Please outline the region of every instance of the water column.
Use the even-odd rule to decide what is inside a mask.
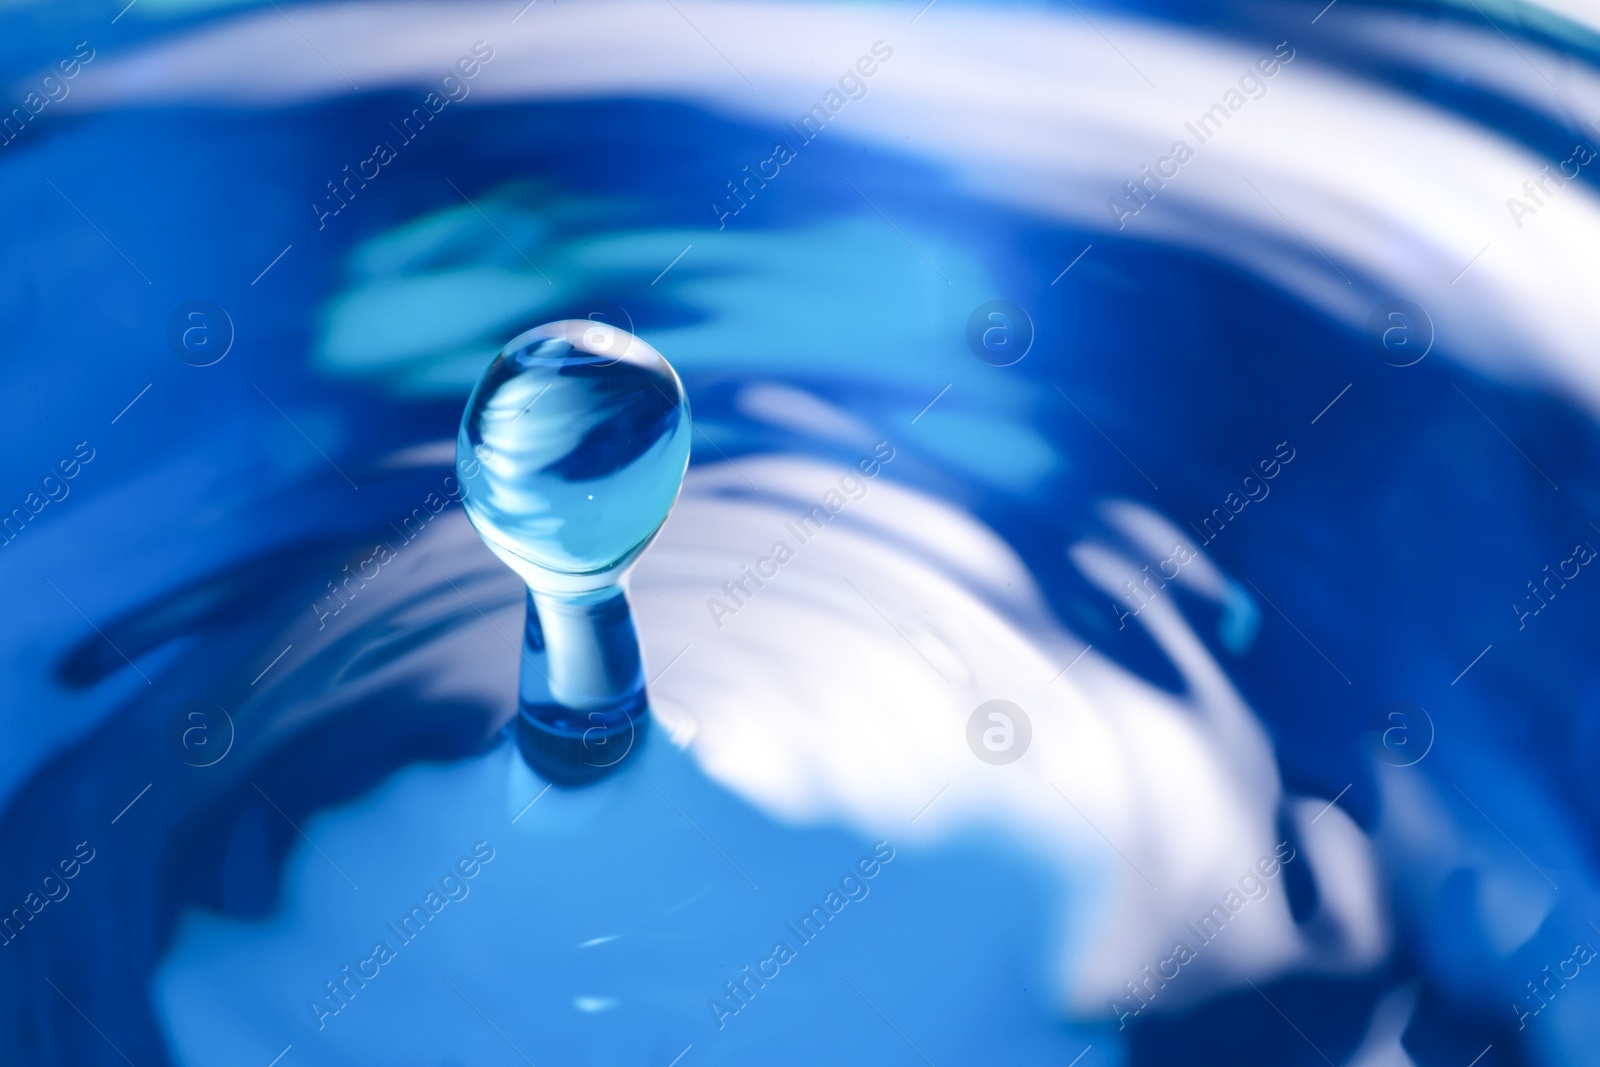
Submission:
[[[690,453],[690,413],[680,381],[661,353],[628,332],[586,319],[546,324],[515,337],[493,360],[468,399],[458,434],[456,468],[465,492],[464,509],[487,546],[522,578],[528,590],[516,736],[522,756],[537,773],[560,785],[576,785],[597,779],[619,765],[642,739],[648,709],[645,676],[624,583],[627,573],[658,532],[677,498]]]

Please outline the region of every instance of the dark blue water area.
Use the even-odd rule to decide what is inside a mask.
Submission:
[[[544,206],[542,248],[660,229],[767,241],[825,291],[855,251],[896,264],[890,298],[805,307],[831,351],[810,365],[762,360],[760,337],[725,337],[751,350],[748,366],[669,350],[709,439],[696,437],[696,465],[780,451],[850,461],[849,449],[747,419],[735,401],[747,381],[786,381],[857,415],[897,444],[894,479],[973,511],[1020,553],[1062,623],[1135,673],[1174,691],[1183,683],[1165,656],[1069,563],[1066,546],[1107,530],[1097,505],[1108,496],[1143,502],[1180,526],[1202,523],[1282,441],[1294,450],[1266,497],[1247,506],[1204,546],[1228,575],[1252,583],[1261,626],[1247,648],[1226,640],[1218,607],[1174,593],[1270,732],[1288,789],[1339,801],[1366,828],[1380,813],[1369,753],[1392,700],[1425,706],[1437,728],[1436,748],[1422,767],[1447,797],[1472,796],[1459,827],[1499,855],[1504,825],[1565,893],[1539,934],[1509,959],[1477,940],[1480,885],[1464,870],[1425,914],[1402,915],[1398,951],[1382,971],[1353,980],[1286,978],[1263,988],[1307,1033],[1302,1041],[1265,999],[1248,990],[1117,1033],[1056,1022],[1030,917],[1050,912],[1044,876],[1001,846],[968,841],[898,858],[875,884],[852,956],[929,959],[920,981],[849,990],[821,944],[730,1022],[720,1061],[888,1060],[909,1050],[866,1001],[914,1029],[937,1062],[1065,1062],[1091,1041],[1136,1063],[1320,1062],[1352,1053],[1382,992],[1416,977],[1424,989],[1407,1041],[1418,1063],[1523,1063],[1509,1001],[1600,912],[1591,896],[1600,818],[1593,635],[1600,631],[1600,597],[1581,576],[1522,628],[1512,604],[1581,542],[1600,545],[1599,435],[1591,417],[1562,398],[1475,375],[1451,360],[1451,324],[1422,364],[1391,368],[1359,334],[1220,261],[1132,238],[1111,240],[970,198],[928,164],[821,138],[720,232],[708,205],[742,166],[768,156],[775,132],[681,105],[636,99],[451,109],[321,230],[309,204],[416,100],[400,92],[274,111],[159,109],[90,116],[45,115],[0,157],[11,226],[0,270],[7,378],[0,464],[9,509],[85,441],[94,458],[0,553],[10,619],[0,856],[0,907],[18,905],[81,840],[97,849],[71,891],[0,952],[0,1061],[26,1063],[172,1062],[149,986],[186,908],[261,920],[277,910],[297,824],[366,796],[417,763],[464,764],[497,750],[506,707],[443,705],[413,687],[388,686],[312,716],[295,709],[478,618],[443,586],[428,590],[421,624],[347,631],[270,698],[250,705],[249,681],[344,563],[435,486],[448,467],[383,467],[381,456],[454,435],[465,391],[397,389],[390,378],[317,359],[330,299],[354,286],[352,256],[370,239],[474,199]],[[477,342],[605,304],[626,308],[640,336],[691,326],[735,330],[695,296],[734,269],[685,257],[657,286],[652,271],[594,271],[539,308],[483,322]],[[716,945],[663,947],[652,967],[754,963],[778,914],[799,914],[869,843],[841,831],[784,831],[793,853],[764,856],[753,878],[783,894],[755,918],[740,909]],[[936,319],[958,337],[973,306],[990,298],[1021,304],[1038,331],[1032,352],[1015,367],[989,368],[957,344],[932,352],[896,344],[910,319]],[[238,720],[233,756],[201,775],[173,755],[173,717],[192,700],[254,709]],[[237,333],[231,353],[212,367],[188,367],[166,345],[173,309],[197,298],[225,308]],[[985,1044],[940,1015],[966,959],[1015,977]],[[848,182],[899,221],[982,268],[983,292],[944,283]],[[985,418],[1018,424],[1049,446],[1049,462],[984,449]],[[1460,95],[1459,110],[1542,143],[1557,138],[1513,110]],[[736,795],[704,785],[706,832],[765,817]],[[593,859],[598,908],[629,909],[626,866]],[[671,850],[704,846],[683,826],[659,846],[659,867],[688,898],[702,881],[673,866]],[[149,782],[137,818],[107,833],[107,819]],[[510,255],[488,228],[460,259]],[[952,380],[953,387],[924,426],[909,419]],[[832,223],[850,243],[797,240]],[[663,1035],[662,1064],[694,1036]],[[1095,250],[1056,285],[1050,280],[1091,242]],[[664,785],[699,777],[686,761]],[[978,459],[952,464],[951,439]]]

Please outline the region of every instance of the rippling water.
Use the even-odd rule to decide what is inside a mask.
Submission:
[[[15,4],[0,10],[0,55],[18,108],[0,156],[11,226],[0,296],[12,354],[5,408],[5,724],[0,1059],[22,1063],[629,1063],[841,1062],[1555,1064],[1585,1062],[1598,1038],[1595,721],[1596,373],[1590,260],[1600,226],[1589,148],[1600,149],[1596,17],[1575,5],[1019,6],[690,3],[138,4]],[[630,584],[657,726],[621,774],[586,790],[545,790],[502,732],[514,712],[523,587],[472,533],[450,479],[462,403],[495,350],[531,325],[593,314],[633,330],[673,361],[696,425],[685,494]]]

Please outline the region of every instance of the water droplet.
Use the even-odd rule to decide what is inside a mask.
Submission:
[[[488,546],[522,578],[529,588],[520,689],[519,748],[533,769],[559,784],[579,784],[602,776],[633,752],[648,709],[642,662],[622,580],[662,525],[678,495],[690,451],[689,407],[680,380],[660,353],[628,332],[592,320],[571,320],[544,325],[518,336],[495,357],[470,396],[458,434],[457,463],[466,513]]]

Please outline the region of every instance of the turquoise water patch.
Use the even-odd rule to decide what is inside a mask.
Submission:
[[[314,364],[337,376],[362,379],[407,396],[463,396],[507,336],[560,310],[604,302],[644,316],[646,306],[664,304],[686,308],[696,318],[650,330],[648,322],[628,322],[687,374],[737,371],[880,385],[930,397],[947,384],[980,386],[988,404],[1021,401],[1024,388],[974,359],[962,345],[965,310],[991,298],[997,286],[983,262],[941,236],[912,227],[902,235],[869,214],[837,217],[806,228],[742,233],[681,229],[619,230],[596,237],[566,239],[560,235],[573,217],[619,216],[623,206],[551,195],[516,183],[474,201],[435,212],[362,243],[348,257],[349,286],[326,304],[315,346]],[[1049,464],[1042,440],[1011,432],[1019,457],[1005,484],[1029,486]]]
[[[942,409],[937,405],[912,424],[908,433],[917,446],[960,470],[997,488],[1019,493],[1031,490],[1060,465],[1060,457],[1050,443],[1027,425],[953,407]]]

